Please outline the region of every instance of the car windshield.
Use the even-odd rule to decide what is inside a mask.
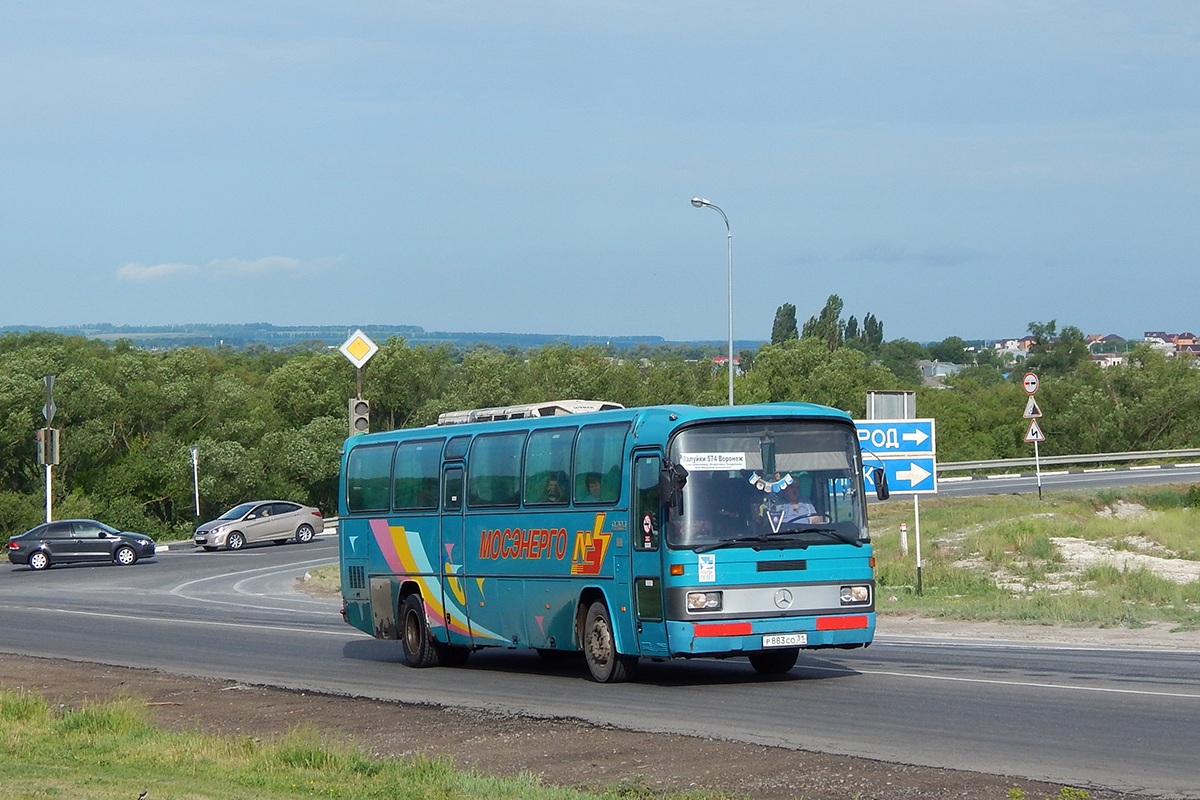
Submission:
[[[670,458],[689,471],[683,488],[668,510],[667,540],[672,547],[713,549],[729,546],[760,546],[765,544],[801,547],[843,543],[859,544],[868,538],[855,429],[850,425],[821,420],[729,423],[684,429],[672,442]]]
[[[242,518],[244,516],[258,504],[254,502],[247,502],[239,505],[229,510],[218,519],[225,520],[233,520]]]

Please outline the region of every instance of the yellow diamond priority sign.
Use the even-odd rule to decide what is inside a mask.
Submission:
[[[378,346],[364,333],[360,330],[356,330],[341,346],[339,350],[355,367],[360,368],[378,351]]]

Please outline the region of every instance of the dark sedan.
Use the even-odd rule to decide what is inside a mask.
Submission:
[[[155,555],[155,542],[144,534],[121,531],[98,521],[85,519],[49,521],[10,539],[8,546],[8,558],[14,564],[27,565],[34,570],[43,570],[56,563],[76,563],[81,562],[114,563],[125,566],[133,564],[140,559]]]

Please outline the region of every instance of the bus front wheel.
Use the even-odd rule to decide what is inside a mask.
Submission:
[[[585,620],[582,639],[584,656],[592,679],[602,683],[612,683],[625,681],[632,677],[637,664],[637,657],[622,655],[617,652],[611,619],[606,605],[601,601],[594,601],[589,608]]]
[[[423,600],[419,594],[413,593],[404,598],[401,605],[401,622],[400,635],[405,661],[410,667],[421,668],[437,666],[441,663],[441,649],[429,630]]]

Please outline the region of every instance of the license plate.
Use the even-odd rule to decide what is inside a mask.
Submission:
[[[805,646],[807,643],[807,633],[796,633],[794,634],[786,634],[764,635],[762,643],[763,648]]]

